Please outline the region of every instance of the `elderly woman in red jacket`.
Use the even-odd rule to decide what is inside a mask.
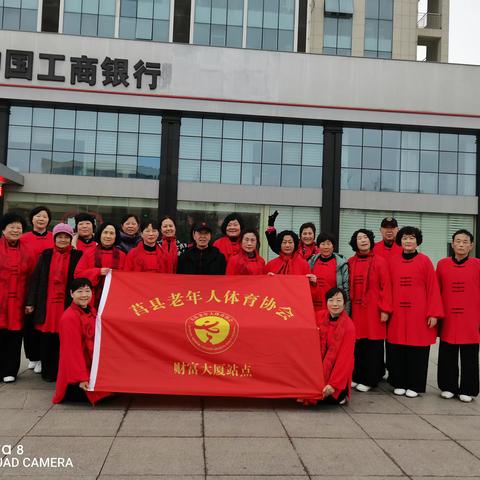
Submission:
[[[241,248],[239,253],[230,257],[227,264],[226,275],[261,275],[265,273],[265,261],[258,253],[260,243],[258,231],[251,229],[247,229],[242,232],[240,236]]]
[[[227,262],[232,255],[239,253],[241,247],[240,234],[244,227],[244,223],[242,217],[236,213],[231,213],[225,217],[221,225],[221,229],[223,236],[217,239],[213,244],[224,256]]]

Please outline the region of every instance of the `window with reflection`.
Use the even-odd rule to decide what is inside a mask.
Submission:
[[[119,34],[119,38],[130,39],[150,40],[166,42],[169,40],[170,8],[170,0],[121,0],[120,5]]]
[[[383,58],[392,58],[393,16],[393,0],[365,0],[365,25],[364,56],[368,57]]]
[[[0,0],[0,28],[7,30],[37,31],[38,0]]]
[[[323,53],[337,55],[351,55],[352,37],[353,0],[326,0],[324,7],[324,26]]]
[[[200,118],[183,117],[181,126],[179,172],[179,181],[207,182],[252,185],[321,188],[323,157],[323,127],[315,125]]]
[[[11,168],[21,172],[91,176],[119,177],[157,179],[159,175],[161,147],[162,116],[151,115],[35,107],[12,107],[10,118],[7,165]]]
[[[431,132],[352,128],[344,128],[342,142],[342,164],[341,183],[343,189],[358,190],[474,196],[476,177],[476,139],[474,135]]]
[[[64,6],[63,29],[63,33],[77,35],[113,38],[115,29],[115,0],[65,0]]]

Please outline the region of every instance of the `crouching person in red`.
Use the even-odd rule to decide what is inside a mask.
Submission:
[[[355,329],[353,322],[345,311],[346,295],[342,289],[335,287],[326,292],[326,302],[327,310],[320,310],[316,312],[316,320],[320,338],[320,345],[325,385],[323,392],[323,403],[336,404],[345,404],[350,395],[351,382],[354,365]]]
[[[88,392],[90,373],[93,357],[96,312],[89,306],[92,296],[92,284],[87,278],[78,278],[72,281],[70,293],[73,302],[64,312],[59,322],[60,354],[59,369],[53,403],[59,403],[63,401],[88,401],[93,404],[111,394],[104,392]]]

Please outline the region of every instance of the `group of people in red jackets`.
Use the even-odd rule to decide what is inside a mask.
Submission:
[[[213,242],[213,231],[205,221],[193,226],[189,245],[177,240],[175,221],[169,217],[141,222],[135,215],[126,215],[118,225],[107,221],[96,227],[96,218],[86,212],[75,216],[75,228],[60,222],[50,232],[51,212],[46,206],[38,206],[30,212],[31,230],[27,234],[25,218],[15,213],[7,213],[0,220],[0,376],[5,383],[15,382],[20,365],[22,338],[29,367],[46,381],[57,381],[57,391],[53,401],[88,399],[93,402],[99,399],[88,388],[89,373],[93,354],[95,311],[99,304],[104,280],[110,270],[207,275],[304,275],[309,281],[319,336],[325,383],[324,402],[345,404],[352,388],[364,393],[377,386],[386,372],[394,394],[413,398],[425,391],[430,347],[439,335],[438,384],[444,398],[459,396],[460,401],[469,402],[479,394],[480,292],[480,260],[470,256],[473,246],[473,235],[466,230],[456,231],[452,239],[452,255],[440,261],[436,272],[429,258],[416,250],[422,244],[422,232],[415,227],[406,226],[399,230],[397,220],[389,216],[381,222],[382,241],[375,243],[373,232],[362,228],[353,233],[350,242],[354,255],[348,260],[333,251],[337,240],[331,234],[322,232],[317,237],[314,223],[303,224],[298,235],[288,229],[277,234],[275,227],[276,212],[270,216],[266,233],[269,246],[278,256],[267,263],[258,253],[260,242],[258,231],[246,228],[240,215],[233,213],[226,216],[221,226],[222,236]]]

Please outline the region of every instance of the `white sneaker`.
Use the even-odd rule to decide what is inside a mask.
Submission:
[[[36,364],[34,368],[34,372],[38,374],[40,374],[42,372],[42,368],[41,361],[37,361],[39,362],[36,362]]]
[[[468,403],[472,401],[473,400],[472,396],[460,394],[459,397],[460,401]],[[5,382],[5,379],[4,380]]]
[[[339,405],[346,405],[347,403],[347,399],[346,398],[342,399],[339,403]]]
[[[366,392],[370,391],[371,387],[363,384],[357,384],[356,389],[357,391],[362,392]]]
[[[353,381],[351,383],[351,388],[356,388],[358,384],[359,383],[357,383]]]
[[[28,366],[27,364],[27,369],[32,370],[34,369],[37,363],[36,361],[29,361]]]
[[[395,388],[393,391],[394,394],[400,396],[404,395],[406,394],[406,390],[402,388]]]
[[[441,393],[441,397],[445,399],[450,399],[454,397],[454,393],[453,393],[449,391],[442,391]]]
[[[11,376],[5,376],[7,377],[3,377],[3,382],[6,383],[10,383],[15,382],[16,378],[17,377]]]
[[[413,390],[407,389],[405,393],[406,396],[410,398],[414,398],[418,397],[419,394]]]

